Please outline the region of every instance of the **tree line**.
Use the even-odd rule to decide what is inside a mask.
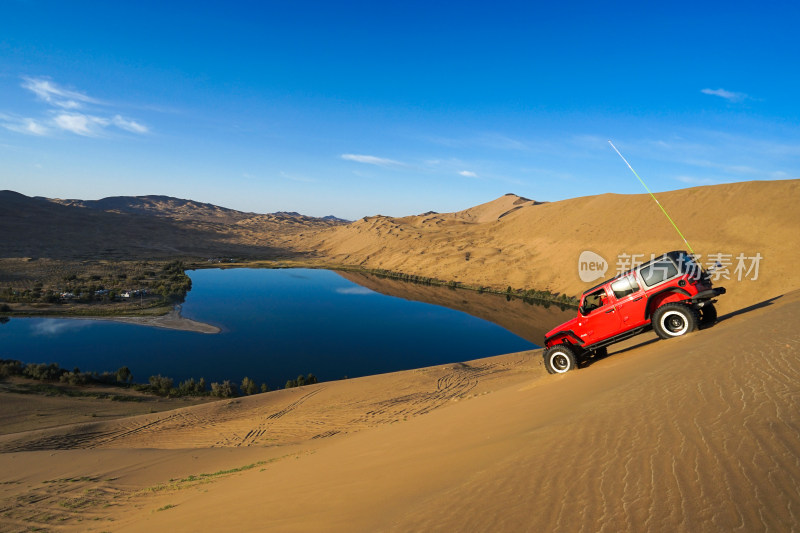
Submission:
[[[563,293],[554,293],[548,290],[522,289],[514,289],[509,285],[505,291],[483,286],[476,286],[466,285],[455,280],[445,281],[435,278],[410,274],[383,269],[363,269],[363,271],[380,278],[392,279],[417,284],[447,287],[451,289],[463,289],[476,291],[480,293],[491,293],[505,295],[509,301],[512,298],[519,298],[530,304],[541,305],[545,307],[554,304],[562,308],[571,307],[577,308],[579,300]]]
[[[24,363],[20,361],[0,359],[0,379],[12,376],[17,376],[40,381],[57,382],[72,385],[102,384],[129,387],[139,391],[167,397],[206,396],[221,398],[228,398],[251,395],[271,391],[266,382],[259,385],[249,377],[244,377],[240,384],[227,380],[220,382],[213,382],[209,385],[203,377],[198,380],[191,378],[175,384],[174,379],[159,374],[150,376],[146,384],[134,382],[132,373],[127,366],[120,367],[116,372],[83,372],[77,367],[72,370],[62,368],[56,363]],[[293,388],[318,383],[317,377],[310,373],[287,381],[284,388]]]

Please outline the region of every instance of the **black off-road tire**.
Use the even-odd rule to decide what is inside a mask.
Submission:
[[[665,339],[677,337],[691,332],[698,328],[699,318],[697,312],[692,308],[687,305],[679,303],[668,303],[658,308],[653,315],[652,322],[652,326],[654,330],[660,338]]]
[[[712,324],[716,322],[717,318],[717,310],[713,304],[705,304],[700,310],[700,322],[699,322],[701,326],[707,326]]]
[[[546,349],[543,354],[545,367],[549,374],[561,374],[577,368],[577,358],[574,349],[564,344],[559,344]]]

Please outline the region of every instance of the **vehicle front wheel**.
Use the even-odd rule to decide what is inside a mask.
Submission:
[[[665,339],[680,336],[695,330],[698,324],[698,316],[696,311],[690,307],[686,305],[678,303],[669,303],[658,308],[654,313],[652,321],[653,328],[660,338]]]
[[[564,344],[559,344],[546,349],[543,354],[545,367],[550,374],[565,373],[577,367],[577,361],[575,353],[572,348]]]

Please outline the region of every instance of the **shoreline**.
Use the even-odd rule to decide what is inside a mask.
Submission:
[[[164,314],[143,316],[92,316],[44,314],[40,315],[12,316],[8,317],[14,319],[39,318],[77,320],[85,320],[113,322],[180,331],[186,331],[205,334],[217,334],[222,332],[222,328],[206,323],[182,317],[180,311],[179,305]]]

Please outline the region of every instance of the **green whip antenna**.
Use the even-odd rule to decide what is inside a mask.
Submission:
[[[665,209],[656,198],[639,175],[636,172],[625,158],[614,145],[610,139],[608,142],[614,150],[622,159],[653,199],[670,222],[684,242],[690,251],[694,256],[694,251],[673,220],[669,215]]]

